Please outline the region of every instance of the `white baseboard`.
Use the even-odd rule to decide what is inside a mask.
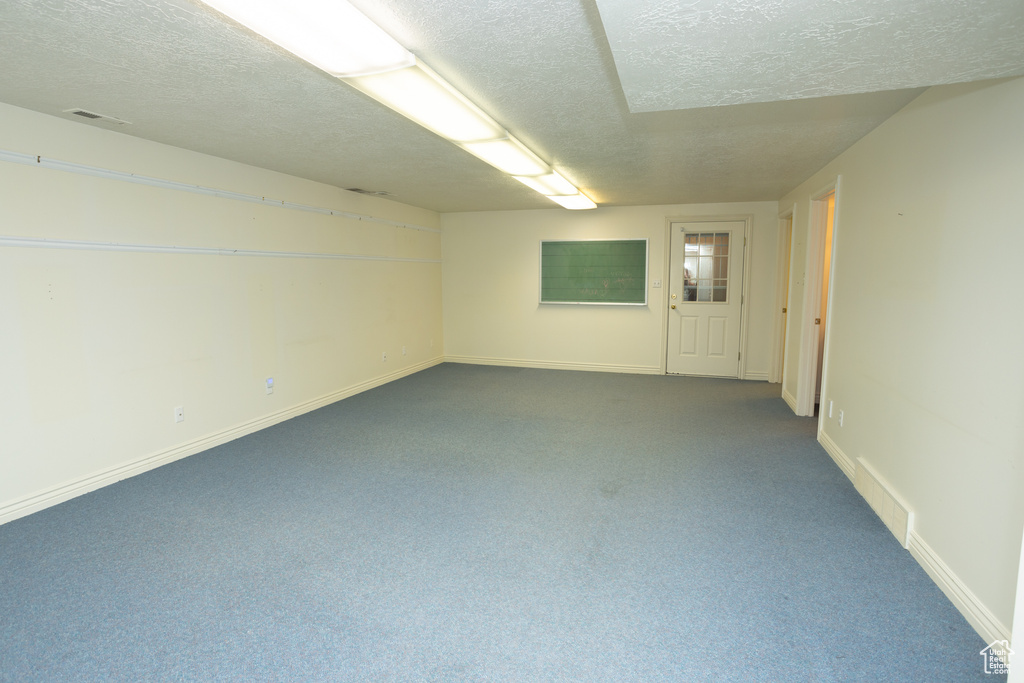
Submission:
[[[762,381],[767,382],[769,378],[768,372],[751,372],[749,371],[744,373],[744,375],[742,379],[750,381]]]
[[[649,374],[661,374],[660,368],[633,366],[528,361],[492,358],[450,356],[435,359],[348,387],[300,404],[143,457],[15,500],[0,506],[0,525],[105,486],[208,449],[379,386],[445,362],[521,367]],[[979,634],[985,642],[1010,639],[1010,630],[998,620],[922,538],[913,530],[910,535],[909,552]],[[845,475],[852,481],[855,475],[855,467],[852,460],[822,431],[817,440]],[[784,392],[783,397],[791,407],[796,403]]]
[[[914,530],[910,532],[909,551],[926,572],[982,638],[988,644],[998,640],[1010,640],[1011,632],[975,595],[940,557]]]
[[[644,366],[634,366],[588,363],[576,363],[553,361],[544,361],[468,356],[445,356],[445,362],[484,365],[533,368],[538,369],[555,369],[638,374],[664,374],[660,367]]]
[[[1010,639],[1010,632],[975,595],[929,545],[915,531],[911,529],[908,550],[919,564],[986,643]],[[845,475],[853,481],[856,475],[856,465],[823,430],[818,436],[818,441]]]
[[[818,435],[818,441],[841,470],[851,481],[854,481],[856,470],[856,465],[831,439],[826,432],[820,431]]]
[[[0,525],[119,481],[247,435],[354,395],[426,369],[444,362],[443,358],[440,357],[393,372],[255,419],[142,457],[14,500],[0,506]]]
[[[794,413],[798,413],[797,408],[797,402],[795,397],[784,388],[782,394],[783,399],[791,409]]]

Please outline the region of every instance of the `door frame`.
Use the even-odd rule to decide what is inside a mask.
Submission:
[[[665,243],[663,269],[665,286],[668,286],[671,270],[671,255],[672,223],[688,223],[743,222],[744,254],[743,279],[741,293],[739,351],[740,356],[737,368],[737,379],[745,379],[747,358],[748,305],[750,293],[750,274],[753,237],[752,233],[754,214],[734,214],[712,215],[703,214],[694,216],[667,216],[664,227]],[[670,301],[666,293],[662,298],[663,309],[662,316],[662,339],[661,374],[667,375]]]
[[[800,352],[795,413],[800,416],[814,416],[814,411],[817,376],[818,347],[820,328],[815,322],[821,307],[821,294],[824,276],[825,243],[827,227],[828,194],[835,193],[831,260],[833,265],[838,242],[841,176],[836,176],[835,180],[811,195],[809,218],[810,222],[805,267],[806,276],[804,285]],[[822,401],[826,401],[829,352],[829,339],[832,326],[826,325],[824,341],[824,358],[822,366],[821,389]],[[830,265],[828,297],[826,308],[831,309],[833,294],[834,268]],[[819,415],[819,433],[823,422]]]
[[[790,284],[790,275],[792,267],[793,229],[796,211],[796,205],[779,214],[777,244],[775,303],[773,322],[772,347],[768,382],[779,383],[783,381],[784,369],[787,363],[786,350],[788,334],[788,311],[791,305],[789,299],[791,289]]]

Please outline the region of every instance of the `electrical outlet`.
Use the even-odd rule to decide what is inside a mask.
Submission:
[[[407,355],[407,350],[405,346],[403,346],[402,349],[402,354],[403,356]]]
[[[174,409],[174,420],[177,424],[184,421],[184,412],[182,406],[179,406]]]
[[[387,352],[383,352],[382,355],[382,361],[385,362],[387,361]]]
[[[844,412],[843,410],[839,410],[838,415],[838,424],[841,428],[843,426],[844,418]]]
[[[266,378],[266,394],[272,394],[274,390],[274,382],[273,378]]]
[[[659,280],[653,280],[652,283],[652,287],[655,288],[661,288],[662,284],[662,282],[659,278]]]

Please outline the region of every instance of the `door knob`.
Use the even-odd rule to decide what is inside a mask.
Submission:
[[[671,305],[671,309],[675,310],[677,305],[673,304]]]

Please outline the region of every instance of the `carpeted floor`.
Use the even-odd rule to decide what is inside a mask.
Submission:
[[[0,681],[174,680],[355,681],[993,681],[981,671],[983,642],[882,524],[814,439],[814,420],[793,417],[775,385],[728,380],[567,372],[445,364],[0,527]]]

